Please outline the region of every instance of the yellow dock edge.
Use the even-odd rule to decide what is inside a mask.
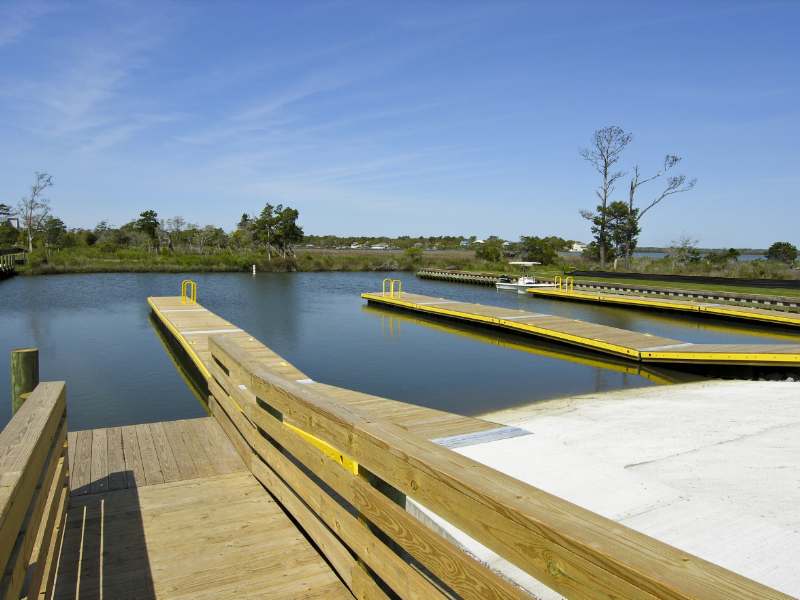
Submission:
[[[153,298],[147,297],[148,304],[160,322],[167,328],[174,338],[187,353],[190,359],[206,380],[210,380],[212,376],[194,349],[176,327],[163,314],[152,300]],[[329,457],[354,474],[358,474],[358,463],[335,448],[322,440],[290,423],[285,423],[285,425],[325,452]],[[231,400],[238,410],[244,414],[242,407],[236,401],[232,396]]]
[[[401,300],[397,297],[384,296],[379,293],[364,293],[360,296],[366,300],[403,307],[414,311],[444,316],[466,321],[494,325],[506,329],[530,334],[560,342],[564,342],[590,349],[600,350],[612,354],[628,358],[639,359],[639,351],[627,347],[551,330],[499,318],[451,310],[433,306],[427,306]]]
[[[149,296],[147,301],[153,312],[158,318],[160,323],[170,331],[174,338],[187,353],[195,366],[207,380],[211,380],[211,374],[205,366],[202,361],[193,348],[186,340],[184,336],[176,329],[169,319],[165,317]]]
[[[785,354],[771,353],[737,353],[702,351],[703,344],[697,344],[698,351],[688,352],[643,351],[596,340],[498,318],[441,308],[402,300],[399,295],[385,295],[381,293],[361,293],[362,299],[382,304],[401,307],[413,311],[448,317],[466,321],[492,325],[514,331],[532,334],[538,337],[579,346],[621,356],[644,363],[717,364],[723,365],[800,367],[800,353]]]
[[[644,298],[632,297],[616,294],[606,294],[556,290],[548,290],[536,288],[528,288],[527,292],[533,295],[544,297],[583,302],[595,302],[601,304],[612,304],[634,306],[658,310],[688,312],[696,314],[705,314],[733,319],[757,322],[767,324],[774,324],[800,327],[800,316],[773,314],[766,314],[747,311],[747,307],[722,306],[714,306],[703,303],[691,303],[691,301],[676,302],[657,298]]]

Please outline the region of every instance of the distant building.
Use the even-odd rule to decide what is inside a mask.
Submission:
[[[388,250],[389,248],[388,244],[384,243],[378,243],[380,244],[375,244],[371,246],[370,245],[370,249],[375,250]]]
[[[462,239],[459,244],[460,246],[465,248],[470,246],[470,241],[466,239]]]
[[[584,252],[587,248],[587,244],[586,244],[579,242],[574,242],[570,248],[570,252],[580,253]]]
[[[352,249],[358,249],[362,247],[361,244],[354,242],[350,245],[351,250]]]

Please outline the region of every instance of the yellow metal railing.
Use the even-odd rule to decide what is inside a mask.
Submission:
[[[181,286],[181,300],[182,304],[196,304],[197,300],[197,285],[195,281],[187,279],[182,281]]]
[[[390,297],[395,297],[395,292],[399,298],[402,293],[402,281],[398,279],[385,278],[382,283],[382,294],[386,295],[388,290]]]
[[[558,275],[557,274],[554,278],[554,282],[555,286],[558,290],[562,288],[562,276]]]
[[[565,286],[565,290],[568,292],[574,292],[574,288],[575,280],[573,276],[567,276],[564,282]]]

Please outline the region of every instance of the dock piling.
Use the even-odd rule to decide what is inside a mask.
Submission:
[[[38,348],[19,348],[11,351],[11,396],[12,414],[16,413],[34,389],[39,383],[39,355]]]

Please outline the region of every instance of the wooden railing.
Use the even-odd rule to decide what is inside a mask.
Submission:
[[[66,407],[66,392],[64,382],[39,383],[0,435],[0,564],[3,570],[0,596],[3,600],[25,598],[38,599],[41,590],[49,588],[54,574],[58,538],[68,497],[67,477],[68,471]]]
[[[230,339],[211,337],[211,409],[251,470],[313,540],[357,598],[387,598],[387,589],[403,599],[468,598],[529,598],[528,593],[467,554],[463,549],[414,518],[404,507],[405,494],[557,592],[571,598],[769,599],[788,596],[611,521],[385,422],[369,421],[309,386],[279,376]],[[307,431],[359,464],[356,475],[296,431]]]

